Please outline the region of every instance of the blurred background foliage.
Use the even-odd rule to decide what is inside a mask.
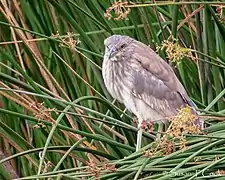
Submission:
[[[167,179],[172,178],[187,179],[221,178],[225,173],[225,125],[223,121],[225,116],[225,20],[224,7],[225,1],[173,1],[152,1],[82,0],[0,0],[0,164],[0,173],[1,179],[48,179],[101,179]],[[190,96],[198,107],[200,112],[208,116],[204,133],[200,135],[185,135],[185,148],[179,149],[177,143],[171,153],[169,143],[152,151],[155,136],[154,132],[145,132],[143,140],[146,145],[142,150],[135,152],[136,133],[137,129],[131,114],[124,111],[124,106],[118,103],[110,97],[104,86],[101,74],[101,66],[104,50],[104,39],[112,34],[122,34],[130,36],[148,45],[158,52],[160,56],[173,66],[176,73]]]

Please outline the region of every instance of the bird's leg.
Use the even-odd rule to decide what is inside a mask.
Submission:
[[[138,118],[138,129],[137,140],[136,151],[137,151],[141,148],[142,134],[143,131],[142,126],[143,119],[139,117]]]
[[[164,123],[160,122],[158,122],[158,132],[157,132],[155,141],[160,141],[161,136],[163,131]]]

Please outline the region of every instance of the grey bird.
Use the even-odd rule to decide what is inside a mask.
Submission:
[[[102,73],[105,85],[107,89],[113,98],[117,99],[120,103],[124,103],[127,109],[137,117],[138,121],[138,130],[136,150],[140,149],[141,146],[142,130],[141,126],[144,120],[152,122],[163,121],[167,118],[176,115],[179,109],[186,105],[195,106],[187,94],[184,88],[176,76],[171,66],[167,63],[148,46],[127,36],[117,35],[113,35],[104,40],[105,52],[102,67]],[[202,130],[203,126],[203,121],[198,120],[197,124]]]

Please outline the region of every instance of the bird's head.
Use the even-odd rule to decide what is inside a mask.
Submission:
[[[129,45],[135,40],[127,36],[117,35],[113,35],[104,40],[105,49],[105,53],[104,58],[105,60],[118,61],[124,60],[130,57],[133,50],[132,46]]]

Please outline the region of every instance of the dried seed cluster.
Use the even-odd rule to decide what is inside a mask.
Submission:
[[[67,32],[67,33],[64,37],[60,36],[59,32],[56,32],[58,33],[52,35],[53,38],[57,38],[63,42],[59,45],[62,45],[60,46],[65,45],[72,49],[75,49],[78,44],[82,42],[78,39],[74,39],[74,34],[70,32]]]
[[[167,131],[166,133],[170,136],[173,137],[179,137],[183,135],[184,134],[200,134],[201,132],[200,128],[196,124],[197,119],[198,121],[198,116],[192,112],[194,110],[190,107],[189,106],[182,108],[177,115],[170,118],[169,119],[171,122],[170,126]]]
[[[105,10],[107,11],[104,13],[104,17],[108,19],[111,19],[113,17],[111,13],[113,11],[116,15],[118,17],[114,17],[113,19],[119,21],[117,20],[128,19],[127,16],[130,12],[132,10],[128,7],[125,6],[128,5],[128,2],[126,1],[123,2],[120,0],[118,1],[113,4],[112,5],[112,6]]]
[[[198,119],[197,115],[193,114],[193,110],[191,107],[187,106],[187,107],[182,108],[177,115],[170,118],[171,123],[168,129],[165,133],[165,135],[158,141],[154,142],[152,148],[149,150],[145,152],[144,156],[153,157],[151,156],[156,156],[157,154],[164,155],[164,156],[172,153],[176,151],[176,149],[180,149],[184,150],[188,147],[186,146],[187,142],[185,134],[201,134],[202,132],[199,127],[199,126],[196,125],[196,120]]]
[[[161,47],[157,47],[157,50],[161,50],[165,49],[167,55],[169,59],[173,62],[177,62],[181,61],[184,57],[192,58],[190,59],[194,60],[196,59],[193,55],[190,49],[189,48],[185,48],[180,45],[177,40],[172,41],[166,40],[164,40]]]
[[[34,117],[38,119],[39,120],[46,120],[52,122],[51,113],[51,112],[55,112],[57,115],[56,109],[52,108],[53,109],[49,108],[46,108],[44,105],[44,103],[35,102],[35,103],[30,104],[30,107],[34,109],[37,113],[34,113]],[[40,127],[44,128],[46,127],[42,122],[38,122],[37,124],[32,127],[35,128],[40,128]]]
[[[225,6],[223,5],[221,5],[217,7],[216,10],[216,14],[220,20],[222,24],[223,23],[225,22],[224,9]]]
[[[96,180],[100,180],[100,175],[101,171],[105,170],[111,172],[115,172],[116,170],[116,169],[115,165],[111,165],[106,162],[103,163],[102,166],[98,166],[97,164],[92,162],[93,163],[88,163],[88,172],[92,173],[93,174],[94,174]]]

